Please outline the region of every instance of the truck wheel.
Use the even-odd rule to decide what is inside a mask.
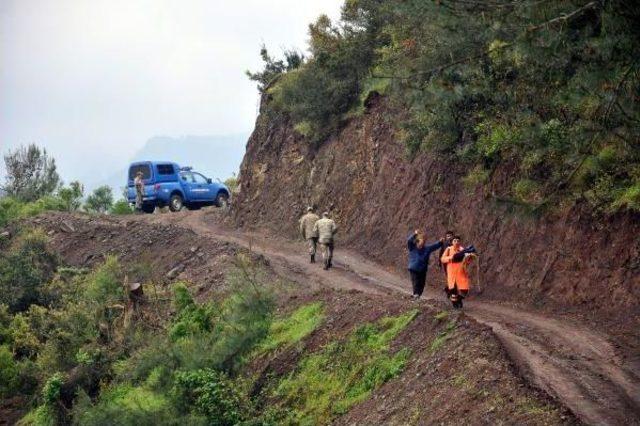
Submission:
[[[154,213],[155,209],[155,205],[144,204],[142,207],[142,211],[148,214],[150,214]]]
[[[181,195],[179,194],[175,194],[171,196],[169,204],[169,209],[173,212],[177,212],[181,210],[183,206],[183,199]]]
[[[219,193],[216,198],[215,204],[219,207],[226,207],[228,204],[228,196],[224,193]]]

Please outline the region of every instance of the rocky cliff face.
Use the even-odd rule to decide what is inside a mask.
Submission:
[[[597,222],[580,213],[579,206],[568,213],[542,218],[518,213],[517,209],[490,196],[491,190],[507,184],[512,170],[506,165],[494,173],[487,187],[469,191],[460,180],[468,171],[455,164],[448,164],[424,152],[410,160],[401,142],[397,140],[391,121],[396,114],[381,97],[372,99],[365,114],[348,122],[340,133],[315,149],[294,131],[287,117],[270,113],[265,105],[249,140],[240,173],[241,191],[236,200],[234,218],[238,225],[247,227],[260,226],[296,238],[298,219],[307,205],[316,205],[319,211],[330,210],[340,227],[337,245],[351,247],[392,268],[403,269],[406,263],[405,238],[410,230],[420,227],[426,228],[429,240],[435,240],[449,228],[462,235],[465,242],[474,244],[480,251],[484,297],[573,310],[619,313],[621,308],[637,313],[637,300],[640,295],[640,221],[637,216],[625,215]],[[441,286],[444,281],[433,257],[429,285]]]

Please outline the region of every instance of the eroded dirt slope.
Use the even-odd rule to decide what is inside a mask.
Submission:
[[[454,164],[445,164],[424,153],[408,161],[403,144],[398,141],[391,122],[396,114],[382,98],[373,99],[365,115],[351,120],[340,133],[317,148],[310,146],[293,129],[286,116],[261,114],[248,144],[240,173],[241,192],[234,201],[234,222],[249,229],[266,228],[291,238],[297,236],[297,221],[307,205],[316,205],[320,211],[330,209],[340,228],[337,245],[347,246],[391,268],[402,269],[405,264],[405,239],[409,229],[425,227],[434,240],[448,228],[454,229],[481,251],[482,281],[486,283],[484,298],[514,302],[561,311],[582,313],[592,318],[609,320],[606,326],[632,336],[640,324],[640,309],[637,301],[640,296],[640,218],[636,215],[623,215],[604,221],[595,221],[580,212],[580,206],[567,213],[546,218],[537,218],[512,212],[513,205],[501,203],[490,196],[493,188],[503,188],[513,171],[506,164],[495,173],[487,190],[468,191],[459,180],[469,172]],[[432,269],[430,280],[441,279]]]
[[[585,423],[597,425],[640,424],[640,366],[637,361],[637,353],[629,350],[619,336],[593,328],[570,316],[559,316],[472,297],[466,304],[465,312],[475,320],[490,327],[517,366],[519,373],[531,383],[568,407]],[[334,269],[325,272],[315,264],[309,264],[304,253],[304,245],[263,231],[248,232],[230,229],[220,224],[220,213],[201,211],[176,215],[156,215],[136,219],[147,222],[179,224],[200,234],[246,247],[268,259],[272,268],[284,276],[301,284],[300,291],[311,286],[355,290],[394,299],[409,292],[407,278],[388,270],[355,252],[343,249],[337,250]],[[442,308],[449,309],[439,292],[429,289],[426,297],[440,302]]]
[[[266,387],[295,370],[303,357],[320,349],[329,342],[344,338],[359,325],[418,308],[418,316],[393,342],[391,350],[410,349],[411,356],[405,370],[337,420],[341,424],[459,424],[462,415],[471,424],[573,424],[578,421],[567,410],[539,391],[529,387],[519,375],[489,328],[462,314],[456,313],[443,314],[441,305],[426,302],[415,304],[398,295],[397,291],[377,284],[349,269],[344,262],[327,276],[306,267],[297,254],[290,255],[286,241],[273,240],[270,246],[263,237],[240,234],[215,226],[205,212],[123,218],[99,218],[83,215],[53,214],[34,218],[30,223],[43,229],[50,237],[52,246],[67,265],[86,268],[99,262],[107,255],[116,255],[126,264],[132,265],[142,259],[153,269],[158,280],[166,284],[179,279],[188,280],[203,300],[224,289],[224,274],[229,270],[234,254],[251,247],[254,257],[274,273],[280,274],[294,285],[281,293],[278,300],[281,314],[309,302],[322,301],[326,318],[320,327],[296,347],[287,348],[258,360],[251,366],[253,373],[268,379],[257,382]]]

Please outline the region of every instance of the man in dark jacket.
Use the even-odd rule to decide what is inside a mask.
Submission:
[[[417,229],[408,237],[407,244],[409,252],[409,271],[411,278],[413,290],[412,298],[418,300],[421,296],[425,286],[429,259],[432,252],[442,247],[444,239],[443,237],[437,242],[425,247],[425,240],[423,235]]]

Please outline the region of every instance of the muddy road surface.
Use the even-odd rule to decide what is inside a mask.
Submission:
[[[640,425],[640,369],[633,359],[620,354],[610,337],[571,320],[511,307],[472,297],[465,305],[465,312],[479,322],[490,326],[502,343],[523,376],[532,384],[543,390],[566,406],[584,423],[594,425]],[[266,257],[276,272],[289,279],[304,285],[316,284],[386,295],[390,297],[405,297],[411,292],[407,278],[380,266],[356,253],[337,247],[333,269],[325,272],[319,264],[309,264],[303,243],[291,241],[265,234],[232,229],[220,223],[219,214],[208,210],[201,211],[137,216],[134,220],[176,225],[190,229],[203,236],[240,245]],[[444,295],[430,288],[425,295],[430,299],[444,301]]]

